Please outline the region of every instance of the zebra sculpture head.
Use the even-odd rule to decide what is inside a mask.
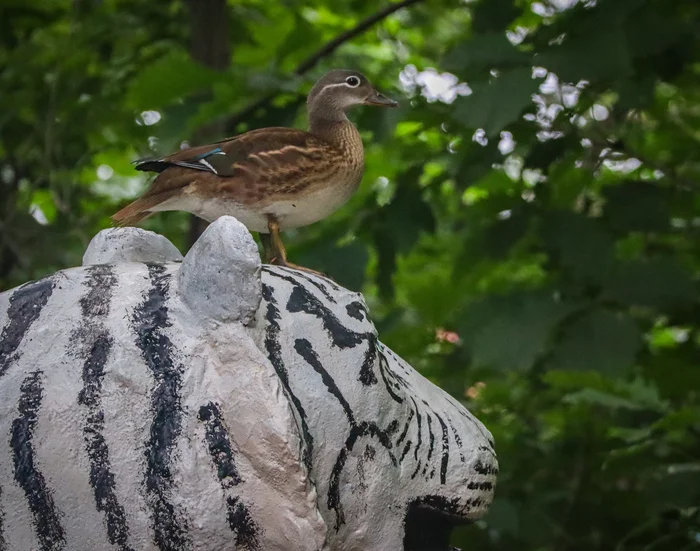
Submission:
[[[225,216],[210,226],[184,259],[164,237],[134,228],[104,230],[88,246],[83,267],[66,270],[0,295],[0,551],[80,550],[447,551],[451,527],[483,516],[490,503],[498,467],[490,434],[467,410],[380,343],[362,297],[326,279],[283,268],[261,265],[253,238],[237,220]]]

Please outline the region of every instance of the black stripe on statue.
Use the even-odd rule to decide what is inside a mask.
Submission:
[[[255,551],[260,549],[260,542],[259,540],[260,528],[253,519],[247,506],[237,497],[229,496],[227,499],[227,520],[230,528],[236,535],[235,541],[236,545],[236,549],[241,549],[247,551]]]
[[[427,459],[428,463],[430,461],[434,450],[434,446],[435,438],[432,429],[432,418],[430,413],[426,413],[427,420],[428,424],[429,438],[429,449]]]
[[[466,486],[470,489],[479,490],[492,490],[494,485],[490,482],[478,482],[472,481]]]
[[[371,333],[359,333],[345,327],[335,315],[317,297],[312,294],[304,287],[293,281],[294,286],[287,305],[287,310],[292,313],[302,312],[313,315],[321,320],[323,325],[335,346],[342,349],[353,348],[374,335]]]
[[[43,308],[47,303],[53,291],[55,283],[52,277],[26,284],[14,291],[9,300],[8,319],[0,334],[0,378],[18,357],[17,350],[32,324],[37,320]]]
[[[301,429],[302,461],[309,472],[312,466],[312,457],[314,441],[308,427],[306,413],[299,399],[291,390],[288,374],[282,358],[281,345],[279,341],[280,327],[278,322],[280,316],[276,300],[274,299],[272,287],[262,283],[262,297],[267,302],[266,319],[267,323],[265,341],[265,345],[268,357],[280,380],[286,394],[293,404],[299,418]]]
[[[484,465],[481,459],[477,459],[473,467],[474,471],[480,474],[485,475],[498,475],[498,469],[494,465],[490,464]]]
[[[109,451],[104,435],[104,414],[102,410],[100,397],[106,362],[113,340],[106,330],[95,339],[83,369],[83,378],[84,386],[79,395],[79,403],[87,407],[88,413],[83,430],[90,467],[90,484],[93,490],[97,510],[105,513],[108,538],[111,544],[118,545],[120,550],[129,551],[134,549],[128,545],[129,531],[124,508],[119,502],[115,489],[116,484],[110,461]]]
[[[198,419],[205,424],[205,440],[207,444],[209,454],[217,470],[217,477],[223,490],[229,489],[243,482],[235,463],[235,455],[231,444],[231,440],[218,405],[214,402],[210,402],[199,408]],[[259,549],[259,537],[260,529],[253,519],[247,506],[236,496],[227,496],[227,521],[231,530],[235,535],[236,549],[242,549],[248,551],[254,551]]]
[[[438,420],[442,430],[442,452],[440,474],[440,480],[441,484],[446,484],[446,475],[449,459],[449,439],[447,427],[444,421],[437,413],[433,412]]]
[[[378,382],[373,369],[377,354],[377,337],[369,332],[367,335],[368,347],[360,369],[360,374],[358,379],[363,385],[368,386],[376,384]]]
[[[410,427],[410,424],[413,418],[415,413],[413,409],[409,409],[409,416],[405,423],[404,428],[398,440],[397,441],[397,446],[400,445],[405,438],[407,434]]]
[[[2,504],[2,486],[0,486],[0,551],[6,551],[7,547],[6,546],[6,541],[4,535],[4,513],[1,506]]]
[[[463,447],[462,440],[458,432],[454,426],[450,418],[447,416],[447,421],[452,431],[454,438],[459,450],[460,460],[463,464],[466,460],[463,451],[462,452]]]
[[[389,364],[385,353],[389,350],[382,345],[380,352],[380,356],[384,359],[384,367],[385,373],[391,381],[392,385],[398,392],[402,387],[406,389],[412,389],[412,387],[403,376],[393,370]],[[397,363],[398,366],[401,367],[401,363]]]
[[[338,285],[329,278],[317,275],[308,275],[300,272],[299,270],[281,266],[275,266],[273,270],[282,270],[296,277],[300,277],[312,283],[319,288],[323,287],[318,283],[314,282],[314,278],[323,281],[324,287],[326,286],[337,292],[347,292],[347,290],[338,286]],[[267,271],[272,275],[279,275],[272,270],[268,269]],[[331,298],[334,303],[335,299]]]
[[[354,416],[350,406],[340,391],[331,375],[325,369],[321,364],[320,360],[309,341],[305,339],[297,339],[295,342],[295,349],[299,355],[303,357],[306,361],[321,377],[322,381],[328,390],[337,400],[343,409],[351,425],[355,424]]]
[[[352,426],[344,447],[340,452],[336,459],[331,475],[329,483],[329,488],[327,496],[327,506],[330,510],[334,510],[336,515],[335,528],[336,532],[340,529],[341,525],[345,523],[345,517],[342,505],[340,501],[340,479],[348,457],[358,439],[365,436],[369,436],[377,438],[382,446],[386,449],[391,461],[394,466],[398,464],[396,458],[391,450],[392,447],[391,434],[399,427],[395,420],[386,430],[382,430],[373,422],[364,422]]]
[[[364,421],[358,424],[348,403],[333,379],[324,367],[309,341],[305,339],[296,339],[295,344],[295,350],[321,377],[322,381],[328,390],[336,399],[343,409],[350,425],[350,433],[346,441],[345,447],[340,451],[331,474],[327,499],[327,507],[336,511],[336,522],[335,526],[336,532],[345,521],[344,513],[340,499],[340,480],[348,455],[352,450],[358,438],[365,436],[370,436],[378,439],[380,444],[386,449],[393,464],[397,467],[397,460],[391,450],[393,446],[391,440],[392,436],[398,429],[398,421],[392,421],[386,429],[380,429],[376,423]]]
[[[432,418],[430,414],[426,412],[428,430],[429,434],[429,449],[428,454],[424,468],[422,474],[426,475],[428,467],[428,464],[431,460],[434,449],[435,438],[432,429]],[[426,405],[428,404],[424,401],[423,401]]]
[[[407,440],[406,444],[401,455],[398,462],[402,462],[403,460],[410,450],[412,444],[411,440]]]
[[[336,299],[329,293],[325,286],[316,281],[310,276],[303,273],[298,270],[294,270],[279,266],[275,268],[289,273],[294,276],[294,278],[302,279],[306,281],[321,291],[325,298],[331,302],[336,304]],[[272,275],[279,275],[268,269],[269,270],[265,270]]]
[[[368,313],[364,304],[360,301],[356,301],[346,305],[346,313],[351,317],[359,321],[363,321],[368,318]]]
[[[460,415],[471,423],[489,443],[492,449],[488,450],[495,458],[496,455],[494,450],[495,444],[491,436],[486,432],[484,427],[466,410],[467,409],[449,394],[446,397]]]
[[[418,460],[418,451],[422,443],[422,416],[415,401],[412,396],[411,399],[416,413],[417,419],[417,430],[418,436],[416,448],[414,450],[414,456],[415,460]]]
[[[421,466],[421,462],[418,457],[419,450],[422,444],[422,417],[417,405],[413,397],[410,397],[411,400],[415,409],[416,414],[417,418],[417,432],[418,436],[416,448],[415,446],[414,451],[414,460],[418,462],[415,469],[410,478],[413,479],[417,476]]]
[[[333,345],[341,349],[352,348],[363,342],[368,342],[368,347],[360,370],[359,379],[366,386],[375,384],[378,382],[373,370],[373,366],[376,356],[377,339],[375,334],[371,332],[359,333],[346,328],[334,314],[315,296],[305,287],[301,285],[293,278],[273,272],[268,273],[289,283],[294,286],[287,305],[287,311],[293,313],[302,312],[313,315],[321,320],[325,329],[332,341]]]
[[[398,403],[403,403],[403,398],[397,394],[392,386],[395,385],[395,387],[398,391],[398,383],[394,383],[394,381],[389,381],[387,378],[387,373],[392,374],[391,370],[389,368],[388,363],[384,354],[381,351],[379,354],[379,361],[380,373],[386,389],[392,399]]]
[[[24,379],[21,385],[18,407],[18,417],[13,420],[10,441],[13,454],[14,470],[14,478],[25,494],[29,508],[33,516],[36,533],[42,551],[57,551],[65,548],[65,534],[60,522],[60,514],[55,505],[52,494],[47,486],[46,482],[35,461],[35,452],[32,442],[37,421],[37,415],[41,405],[43,392],[40,371],[35,371]]]
[[[220,410],[217,404],[210,402],[206,405],[200,407],[197,418],[205,424],[205,438],[210,456],[217,469],[217,476],[223,488],[229,488],[241,484],[242,480],[235,464],[235,459],[228,431],[222,418]]]
[[[176,551],[192,549],[186,520],[176,509],[170,498],[174,482],[171,470],[171,454],[181,430],[182,407],[180,394],[182,383],[182,366],[175,364],[175,347],[164,332],[171,324],[166,303],[170,276],[162,265],[149,265],[148,270],[151,286],[144,299],[135,309],[132,318],[132,326],[137,335],[137,345],[145,362],[156,382],[151,394],[151,408],[152,418],[149,437],[145,446],[146,469],[144,482],[147,501],[151,509],[156,544],[161,550]]]
[[[106,318],[110,311],[111,300],[113,295],[113,289],[117,284],[117,278],[114,272],[113,266],[105,265],[94,265],[86,269],[88,276],[85,282],[88,291],[80,300],[81,311],[84,317],[102,319]]]
[[[78,396],[79,403],[87,408],[87,415],[83,429],[90,470],[89,478],[95,500],[97,510],[105,514],[108,540],[122,551],[134,551],[128,544],[129,532],[124,508],[119,502],[115,489],[115,478],[111,468],[109,450],[104,435],[104,416],[101,403],[102,385],[106,364],[114,342],[103,322],[109,312],[113,288],[117,282],[112,266],[100,265],[87,268],[88,277],[85,282],[88,291],[80,300],[83,322],[73,335],[73,340],[78,341],[82,349],[79,355],[84,361],[82,372],[83,387]]]

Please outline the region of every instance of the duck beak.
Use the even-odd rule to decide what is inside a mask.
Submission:
[[[370,105],[384,107],[398,107],[399,103],[383,95],[376,90],[372,90],[372,91],[367,97],[364,102],[365,105]]]

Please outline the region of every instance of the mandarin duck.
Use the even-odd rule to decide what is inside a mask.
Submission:
[[[363,75],[355,71],[334,70],[322,77],[312,88],[307,98],[309,131],[280,127],[273,127],[254,130],[213,144],[189,148],[165,157],[145,159],[136,162],[136,170],[159,173],[147,191],[139,198],[112,216],[117,225],[133,225],[155,212],[177,210],[189,212],[210,222],[223,215],[232,215],[244,224],[249,230],[259,232],[268,262],[311,271],[288,262],[285,248],[279,234],[283,230],[309,225],[330,215],[348,201],[360,184],[364,168],[363,144],[359,132],[346,115],[347,110],[356,105],[395,107],[399,104],[379,93]]]

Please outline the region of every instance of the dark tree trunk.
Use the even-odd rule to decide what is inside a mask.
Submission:
[[[188,0],[187,4],[189,8],[191,20],[191,33],[190,52],[193,58],[204,65],[217,70],[226,70],[229,66],[231,54],[228,34],[229,22],[229,14],[226,0]],[[222,122],[216,122],[197,129],[193,137],[193,143],[198,144],[205,143],[223,138],[226,125]],[[190,220],[189,237],[190,245],[194,243],[207,226],[207,222],[193,215]]]

